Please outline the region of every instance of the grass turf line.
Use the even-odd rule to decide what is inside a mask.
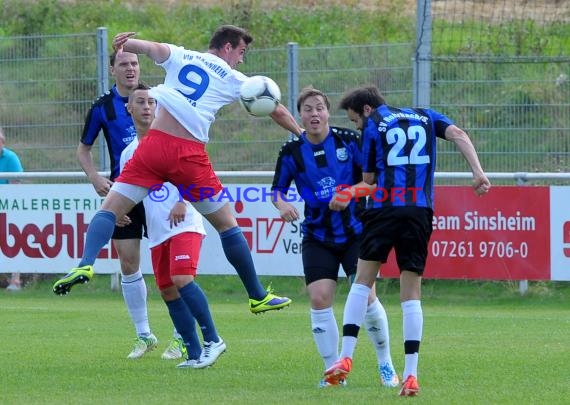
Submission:
[[[138,360],[126,360],[135,335],[120,293],[109,291],[109,277],[97,276],[93,283],[77,287],[67,297],[56,297],[50,290],[50,282],[44,282],[16,294],[0,293],[0,343],[1,402],[9,404],[59,403],[133,403],[162,404],[183,400],[195,403],[233,404],[270,402],[291,404],[332,403],[397,403],[397,390],[380,387],[376,370],[375,355],[365,333],[361,334],[348,387],[344,389],[316,389],[323,367],[315,348],[309,326],[308,301],[300,278],[261,278],[273,282],[276,292],[294,298],[293,306],[282,311],[256,316],[249,313],[243,289],[237,277],[205,276],[197,278],[209,298],[219,333],[227,342],[228,350],[215,366],[205,370],[177,370],[175,361],[160,360],[160,355],[168,343],[172,330],[168,315],[151,278],[146,279],[149,290],[149,317],[153,331],[159,338],[159,349]],[[528,296],[520,297],[513,283],[429,281],[425,281],[423,306],[425,319],[419,366],[421,393],[414,401],[428,404],[485,404],[564,403],[570,394],[570,387],[567,383],[568,341],[570,334],[570,313],[567,305],[570,294],[568,283],[551,284],[533,283]],[[378,289],[390,319],[392,356],[399,374],[403,370],[402,323],[396,281],[379,281]],[[338,291],[335,313],[340,326],[347,289],[343,284]]]

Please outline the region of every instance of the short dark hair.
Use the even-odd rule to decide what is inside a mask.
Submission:
[[[140,80],[136,87],[132,89],[129,95],[128,100],[130,102],[135,91],[140,90],[148,90],[151,88],[145,82],[141,81]]]
[[[364,112],[364,106],[367,105],[375,109],[381,105],[385,104],[385,100],[379,90],[374,86],[367,86],[348,90],[342,97],[339,103],[339,108],[343,110],[350,109],[361,116]]]
[[[114,66],[118,52],[118,50],[115,50],[110,54],[109,59],[110,66]],[[137,57],[138,59],[138,54]]]
[[[301,110],[301,106],[306,99],[310,97],[317,96],[321,96],[324,100],[328,110],[329,108],[330,110],[330,103],[327,96],[321,91],[316,89],[311,86],[306,86],[308,87],[303,88],[300,93],[297,99],[297,110],[300,114]]]
[[[229,42],[234,48],[238,46],[241,40],[243,40],[247,46],[253,41],[253,37],[244,29],[233,25],[222,25],[214,32],[210,40],[209,45],[209,49],[221,49],[225,44]]]
[[[116,59],[117,53],[118,51],[117,50],[113,51],[110,55],[109,60],[110,58],[110,66],[114,66],[115,61]]]

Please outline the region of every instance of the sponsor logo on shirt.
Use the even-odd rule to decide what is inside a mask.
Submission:
[[[133,125],[128,128],[127,128],[126,132],[128,132],[128,135],[122,138],[123,141],[125,145],[129,145],[136,137],[136,129]]]

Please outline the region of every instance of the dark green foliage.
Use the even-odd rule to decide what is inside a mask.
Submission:
[[[231,7],[188,5],[185,1],[166,7],[164,3],[111,1],[103,2],[88,1],[64,2],[57,0],[39,0],[35,1],[5,0],[0,12],[0,18],[3,23],[2,34],[6,36],[38,34],[74,34],[80,32],[91,32],[102,26],[108,27],[110,33],[132,30],[138,32],[141,38],[158,38],[162,41],[183,44],[191,48],[201,49],[206,45],[213,30],[222,23],[244,26],[254,35],[256,48],[280,47],[291,41],[297,42],[302,46],[365,43],[379,43],[389,41],[407,41],[415,35],[413,24],[390,18],[390,13],[374,13],[353,7],[343,6],[319,7],[315,9],[294,7],[284,5],[277,8],[263,7],[263,1],[233,1]]]

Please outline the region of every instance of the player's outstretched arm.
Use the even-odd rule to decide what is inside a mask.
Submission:
[[[289,111],[283,104],[279,104],[273,113],[270,114],[270,117],[278,124],[285,129],[294,134],[298,136],[302,134],[302,129],[297,123],[295,119]]]
[[[480,163],[476,150],[469,137],[466,132],[454,125],[450,125],[446,130],[445,135],[446,139],[453,142],[467,161],[473,174],[473,187],[476,194],[481,195],[487,193],[491,186],[490,182],[483,170]]]
[[[131,38],[137,33],[133,32],[124,32],[116,35],[113,39],[112,45],[114,49],[120,52],[121,48],[124,52],[129,52],[137,54],[144,54],[148,56],[157,63],[161,63],[168,59],[170,52],[170,48],[165,44],[152,41],[142,40]]]

